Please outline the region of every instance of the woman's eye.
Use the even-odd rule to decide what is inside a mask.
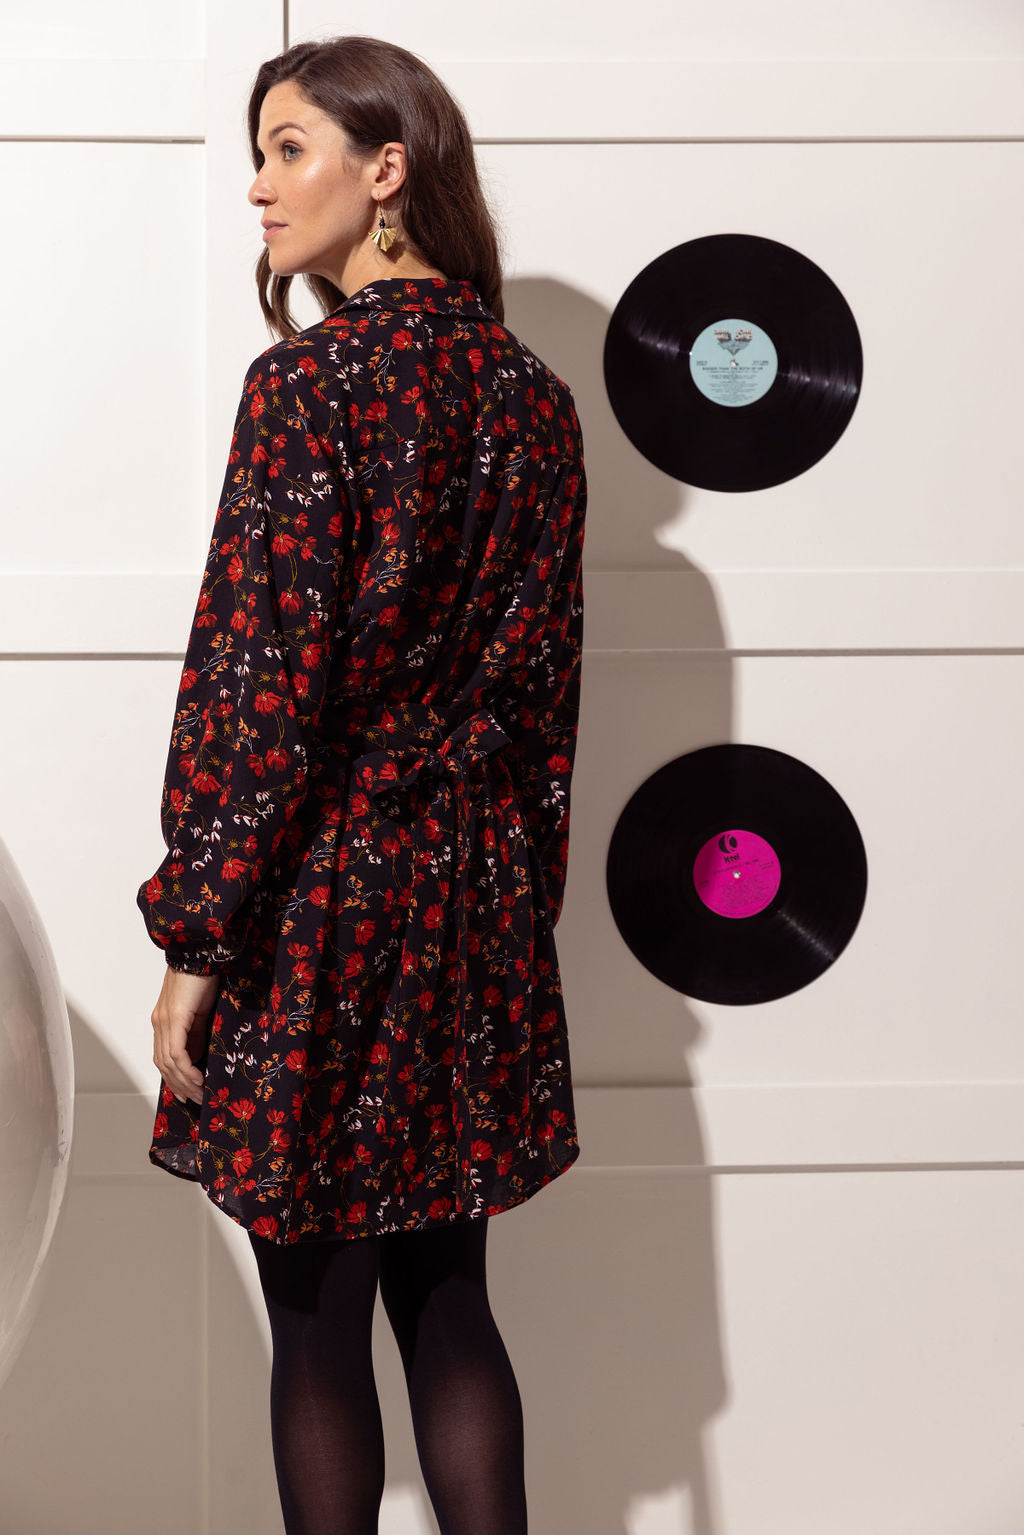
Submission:
[[[290,149],[296,149],[298,152],[298,146],[287,142],[282,148],[282,153],[287,161],[288,157],[287,152]]]

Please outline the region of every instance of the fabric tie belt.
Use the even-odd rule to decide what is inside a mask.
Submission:
[[[451,1037],[453,1115],[457,1115],[456,1210],[468,1204],[471,1196],[472,1138],[464,1010],[468,987],[468,915],[470,799],[467,778],[511,740],[490,710],[483,707],[454,724],[447,714],[417,700],[399,702],[353,696],[321,710],[320,729],[324,739],[345,748],[353,780],[385,816],[410,826],[414,840],[412,886],[398,975],[396,1015],[403,1023],[419,1014],[422,1038],[431,1020],[437,1028],[435,1002],[443,996],[445,982],[454,987],[454,1017],[441,1020],[442,1034]],[[455,955],[454,969],[441,970],[444,955]]]

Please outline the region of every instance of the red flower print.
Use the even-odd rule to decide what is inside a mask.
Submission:
[[[223,977],[209,1023],[202,1108],[178,1102],[161,1081],[151,1159],[200,1182],[208,1196],[253,1233],[282,1244],[444,1224],[506,1209],[528,1198],[577,1156],[564,1007],[552,933],[564,889],[580,672],[585,481],[572,393],[491,314],[470,281],[377,278],[321,321],[266,348],[247,370],[175,703],[159,814],[167,853],[138,889],[148,932],[166,957]]]

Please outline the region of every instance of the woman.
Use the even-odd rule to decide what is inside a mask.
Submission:
[[[461,109],[416,55],[367,36],[298,44],[259,69],[248,109],[255,178],[248,193],[266,231],[257,273],[262,310],[279,338],[248,367],[180,684],[160,811],[167,854],[137,900],[168,967],[152,1019],[162,1087],[149,1155],[154,1164],[193,1181],[250,1235],[274,1336],[271,1418],[277,1476],[288,1535],[375,1531],[384,1481],[384,1446],[370,1349],[377,1282],[403,1358],[423,1474],[443,1535],[518,1535],[526,1529],[521,1398],[486,1296],[485,1245],[489,1217],[531,1197],[579,1157],[566,1027],[553,929],[562,908],[580,680],[585,472],[572,391],[504,327],[498,247]],[[297,333],[286,299],[293,275],[304,274],[325,315]]]

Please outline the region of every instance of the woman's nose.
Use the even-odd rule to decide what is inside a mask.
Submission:
[[[247,195],[249,200],[254,206],[273,199],[273,194],[261,177],[257,176],[251,185]]]

